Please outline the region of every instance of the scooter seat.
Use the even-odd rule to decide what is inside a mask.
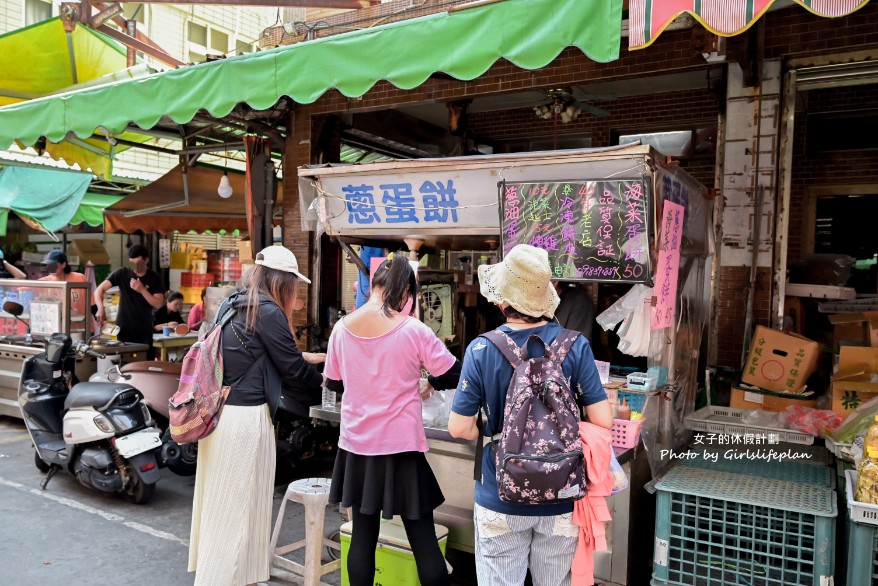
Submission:
[[[127,391],[134,390],[131,385],[124,383],[83,382],[75,385],[66,398],[64,405],[65,409],[88,407],[103,407],[108,404],[119,395]]]

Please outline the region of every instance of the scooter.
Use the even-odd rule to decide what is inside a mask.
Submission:
[[[41,344],[45,350],[23,362],[18,394],[20,410],[35,447],[35,466],[47,475],[40,485],[44,491],[53,476],[63,468],[74,475],[84,486],[104,492],[121,494],[126,500],[138,504],[146,503],[153,494],[160,475],[156,457],[161,448],[161,434],[154,424],[140,393],[130,385],[122,383],[79,383],[70,388],[75,358],[87,355],[105,359],[82,342],[74,344],[68,335],[57,333],[45,338],[33,336],[28,323],[21,319],[23,307],[15,302],[5,302],[2,309],[26,325],[27,335],[0,337],[4,343]]]
[[[182,365],[178,363],[155,361],[143,361],[110,366],[106,374],[99,373],[91,378],[101,377],[112,382],[123,381],[139,390],[144,397],[143,402],[148,408],[162,434],[162,447],[159,458],[160,465],[181,476],[188,476],[196,473],[198,443],[180,445],[172,440],[168,427],[168,402],[178,388]],[[295,466],[314,457],[317,452],[325,452],[337,443],[337,431],[325,426],[315,426],[310,418],[302,414],[302,407],[283,394],[274,417],[278,463]]]

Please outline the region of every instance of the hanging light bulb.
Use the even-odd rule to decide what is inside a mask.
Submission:
[[[222,198],[226,199],[230,198],[233,194],[233,188],[231,184],[229,179],[227,170],[224,170],[223,176],[221,178],[217,191],[218,195]]]

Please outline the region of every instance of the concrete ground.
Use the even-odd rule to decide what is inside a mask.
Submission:
[[[82,486],[68,473],[57,473],[44,492],[38,485],[44,476],[34,468],[32,443],[20,420],[0,416],[0,583],[12,586],[99,586],[122,584],[175,586],[192,585],[194,575],[187,573],[188,542],[194,477],[179,477],[164,469],[153,499],[145,505],[133,505],[114,495],[106,495]],[[304,514],[301,505],[289,503],[279,542],[291,543],[304,537]],[[450,558],[456,569],[453,575],[455,585],[475,584],[472,555],[451,552]],[[334,532],[345,519],[338,511],[328,507],[326,514],[326,534]],[[273,567],[271,585],[299,584],[293,575]],[[328,476],[331,471],[326,463],[298,473],[298,477]],[[284,478],[275,491],[273,520],[275,519],[289,478]],[[342,583],[337,571],[324,577],[324,583],[334,585]]]

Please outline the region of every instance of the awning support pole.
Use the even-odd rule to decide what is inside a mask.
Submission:
[[[188,206],[190,197],[189,190],[187,168],[186,164],[181,164],[181,168],[183,180],[184,193],[184,197],[183,201],[162,204],[138,210],[127,211],[123,212],[123,217],[133,217],[150,214],[171,209]]]

